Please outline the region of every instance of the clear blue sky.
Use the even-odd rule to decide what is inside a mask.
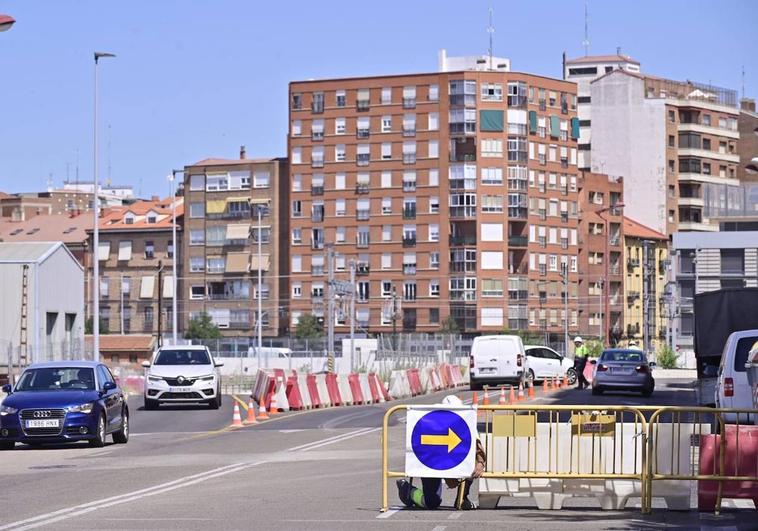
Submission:
[[[480,54],[487,50],[487,1],[303,1],[277,2],[238,0],[0,0],[0,13],[12,14],[18,24],[0,36],[0,190],[11,192],[42,190],[50,173],[58,186],[69,175],[73,180],[78,149],[81,180],[92,178],[92,51],[105,50],[119,55],[101,64],[101,178],[107,178],[109,154],[112,182],[133,184],[143,195],[168,193],[164,177],[170,170],[209,156],[236,157],[241,143],[247,146],[248,156],[285,156],[288,81],[310,78],[435,71],[438,48],[446,48],[451,55]],[[678,79],[692,79],[740,90],[742,64],[746,70],[747,96],[758,96],[758,0],[648,0],[622,1],[589,0],[591,53],[614,53],[617,46],[641,62],[645,72]],[[494,1],[495,53],[512,59],[512,69],[559,77],[563,50],[571,56],[582,55],[584,0]]]

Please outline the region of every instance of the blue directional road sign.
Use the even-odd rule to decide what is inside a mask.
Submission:
[[[446,478],[467,477],[473,472],[474,466],[476,431],[476,414],[472,407],[443,408],[439,405],[432,408],[420,407],[409,410],[407,426],[406,472],[411,477],[442,477]]]

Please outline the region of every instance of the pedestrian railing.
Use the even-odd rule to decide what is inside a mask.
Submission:
[[[603,509],[623,509],[630,500],[639,498],[642,513],[651,513],[653,498],[664,498],[669,509],[690,510],[691,488],[697,487],[699,508],[718,512],[722,498],[752,498],[758,507],[758,428],[746,429],[758,415],[756,410],[630,406],[567,405],[518,405],[514,404],[456,408],[400,405],[388,409],[384,417],[382,437],[382,512],[389,508],[388,482],[393,478],[408,477],[409,470],[390,465],[389,427],[405,412],[408,425],[405,441],[406,465],[409,456],[418,450],[414,424],[421,422],[418,414],[408,414],[412,409],[445,410],[476,416],[476,435],[487,453],[486,466],[479,483],[479,500],[482,508],[495,508],[501,496],[533,496],[539,508],[560,509],[565,497],[595,495]],[[450,444],[443,424],[430,424],[435,435],[425,440],[431,444]],[[450,435],[453,443],[466,438]],[[445,477],[445,470],[440,470],[440,477]],[[446,457],[444,447],[439,454]]]

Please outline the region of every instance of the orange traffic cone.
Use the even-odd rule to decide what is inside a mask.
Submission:
[[[477,393],[475,390],[473,393],[472,401],[472,405],[476,407],[477,405],[478,407],[478,398]]]
[[[272,393],[269,404],[269,406],[268,410],[270,415],[273,416],[279,413],[277,407],[275,393]]]
[[[549,390],[549,384],[547,379],[546,378],[543,382],[542,388],[543,394],[546,394]]]
[[[489,394],[488,396],[488,391],[485,387],[484,394],[484,396],[482,401],[482,405],[485,406],[486,406],[490,405]]]
[[[529,381],[528,392],[528,397],[530,398],[534,398],[535,396],[534,385],[533,380],[531,380]]]
[[[268,414],[267,413],[265,405],[265,400],[262,399],[259,407],[258,416],[258,420],[267,420],[270,418]]]
[[[569,387],[569,383],[568,376],[566,375],[564,375],[563,382],[563,386],[564,388],[568,388]]]
[[[239,406],[235,401],[233,412],[233,418],[232,423],[230,427],[236,428],[237,427],[242,427],[242,423]]]
[[[518,395],[517,398],[519,401],[523,401],[525,398],[523,384],[523,382],[520,382],[519,385]]]
[[[246,420],[242,423],[245,425],[251,425],[257,423],[255,416],[255,411],[254,404],[252,398],[251,398],[248,403],[247,416]]]
[[[516,402],[516,398],[514,389],[512,385],[510,387],[509,400],[511,404],[514,404]]]
[[[507,405],[506,397],[505,395],[505,391],[504,387],[501,387],[501,389],[498,404],[501,405]]]
[[[559,390],[560,389],[560,385],[559,381],[557,377],[554,377],[554,388],[555,390]]]

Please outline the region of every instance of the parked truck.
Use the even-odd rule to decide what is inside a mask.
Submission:
[[[758,328],[758,288],[730,288],[696,294],[694,302],[694,347],[697,364],[698,386],[698,394],[700,405],[707,406],[715,406],[715,395],[718,373],[727,340],[733,332]]]

